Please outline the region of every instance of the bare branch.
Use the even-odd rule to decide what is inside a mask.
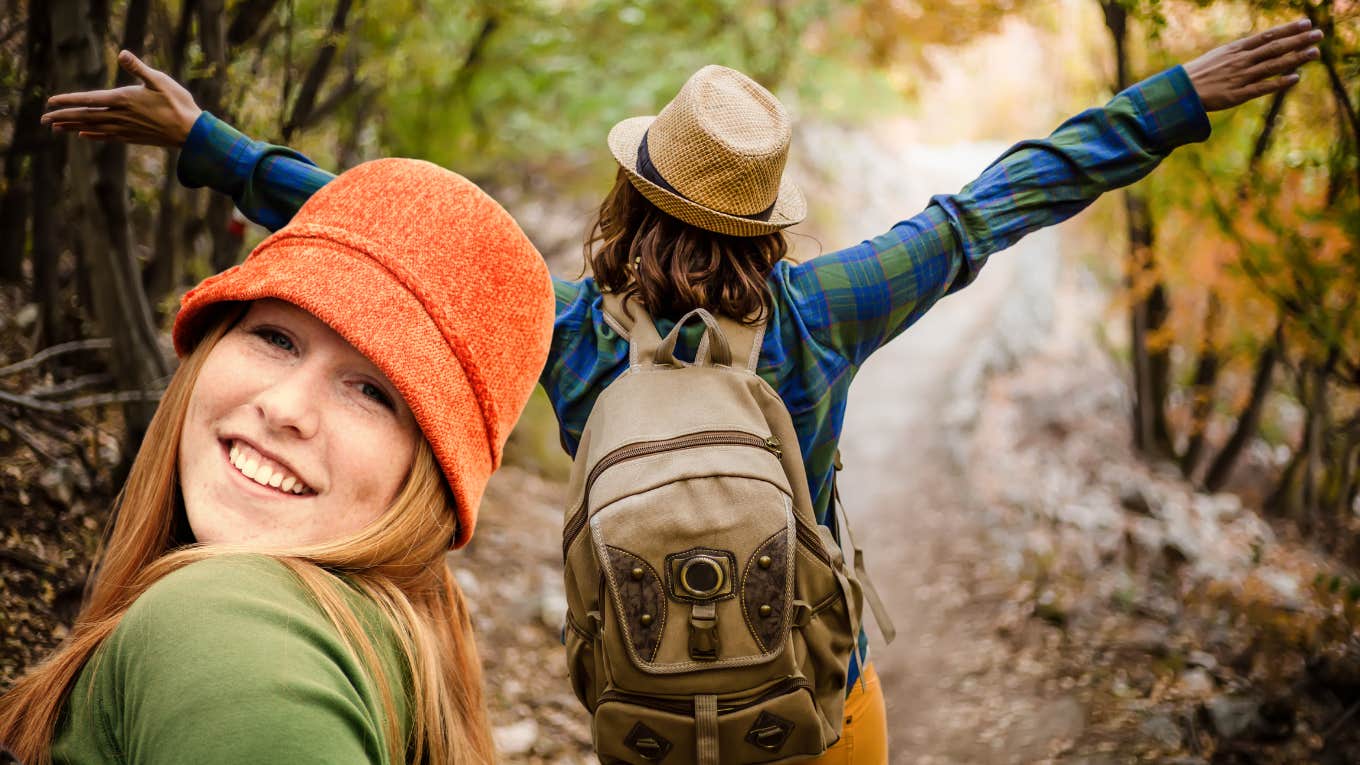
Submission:
[[[282,130],[284,142],[288,141],[295,130],[309,121],[321,86],[329,70],[338,47],[338,40],[344,33],[352,0],[337,0],[335,9],[325,42],[320,49],[301,86],[291,113]]]
[[[40,387],[26,391],[25,395],[31,396],[35,398],[49,398],[67,395],[87,388],[101,386],[108,386],[114,383],[113,376],[106,373],[100,373],[82,376],[48,386]]]
[[[455,95],[462,93],[467,87],[469,82],[475,75],[483,58],[489,41],[500,25],[500,19],[494,13],[490,13],[484,18],[478,31],[464,56],[463,60],[459,66],[449,87],[448,92]]]
[[[323,101],[314,107],[304,121],[292,127],[295,129],[303,129],[324,119],[351,97],[368,89],[363,83],[358,80],[353,71],[351,71],[344,82],[334,88]]]
[[[64,343],[49,347],[29,358],[4,367],[0,367],[0,376],[9,376],[37,366],[51,358],[59,355],[81,351],[106,350],[112,347],[112,341],[107,338],[95,338]]]
[[[58,566],[35,554],[12,547],[0,547],[0,560],[20,566],[40,575],[46,576],[58,570]]]
[[[249,41],[263,28],[265,20],[277,4],[278,0],[244,0],[236,5],[236,11],[228,28],[226,39],[229,48],[234,49],[242,46]]]
[[[17,422],[6,417],[0,416],[0,426],[14,433],[31,449],[45,460],[52,463],[58,462],[59,457],[48,450],[31,435],[19,426]]]
[[[49,413],[57,413],[68,412],[100,405],[136,402],[158,402],[163,391],[124,391],[80,397],[63,402],[48,402],[30,396],[0,391],[0,401],[24,408]]]

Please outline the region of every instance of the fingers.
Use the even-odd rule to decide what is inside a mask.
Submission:
[[[1253,81],[1294,71],[1303,65],[1318,58],[1321,54],[1318,48],[1313,47],[1302,50],[1298,50],[1266,60],[1244,71],[1243,74],[1249,81]]]
[[[59,124],[76,124],[88,122],[101,118],[109,113],[110,109],[99,107],[92,108],[80,107],[55,110],[42,115],[41,120],[42,124],[55,127]]]
[[[120,104],[122,96],[121,89],[111,89],[83,92],[60,94],[50,97],[47,102],[47,109],[56,109],[70,107],[114,107]]]
[[[174,145],[163,136],[153,131],[148,131],[136,125],[110,123],[101,125],[79,124],[53,125],[54,131],[74,134],[81,138],[103,142],[118,142],[132,144],[156,146],[169,146]]]
[[[1286,89],[1299,81],[1299,74],[1290,74],[1282,77],[1257,82],[1243,88],[1240,92],[1240,104],[1250,100]]]
[[[1241,41],[1241,50],[1254,50],[1267,44],[1311,29],[1312,23],[1308,18],[1273,27]]]
[[[1323,34],[1320,30],[1306,30],[1299,33],[1280,38],[1254,48],[1247,53],[1246,60],[1251,63],[1257,63],[1263,61],[1268,61],[1300,51],[1322,40]]]

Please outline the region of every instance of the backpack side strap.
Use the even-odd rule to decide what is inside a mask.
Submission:
[[[831,512],[834,516],[838,512],[845,535],[845,542],[849,542],[855,574],[862,586],[865,598],[883,635],[886,644],[891,644],[896,637],[896,629],[881,598],[868,573],[862,549],[856,544],[850,526],[848,516],[841,501],[835,478],[842,466],[839,449],[835,457],[835,471],[833,475]]]

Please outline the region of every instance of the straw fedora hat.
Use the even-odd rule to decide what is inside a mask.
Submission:
[[[791,136],[791,123],[782,105],[769,91],[739,71],[711,64],[697,71],[658,115],[626,119],[612,127],[607,140],[611,151],[636,188],[660,210],[689,224],[718,233],[739,236],[755,236],[771,233],[800,222],[806,215],[806,202],[798,187],[782,178]]]

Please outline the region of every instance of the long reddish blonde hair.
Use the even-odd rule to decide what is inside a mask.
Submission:
[[[456,530],[453,500],[427,441],[420,438],[414,463],[394,503],[378,520],[353,535],[307,547],[264,551],[287,566],[316,601],[382,692],[389,754],[393,762],[493,763],[495,754],[485,707],[480,665],[466,601],[443,559]],[[177,511],[182,513],[177,468],[179,439],[192,389],[207,355],[243,312],[239,305],[218,318],[172,377],[116,503],[110,530],[97,558],[97,572],[69,637],[48,658],[21,678],[0,700],[0,742],[24,762],[47,765],[57,723],[77,676],[138,597],[162,577],[191,563],[235,550],[221,546],[176,545],[173,533]],[[410,676],[411,732],[400,731],[391,687],[402,687],[400,678],[387,678],[374,645],[342,593],[355,586],[377,604],[399,642]]]

